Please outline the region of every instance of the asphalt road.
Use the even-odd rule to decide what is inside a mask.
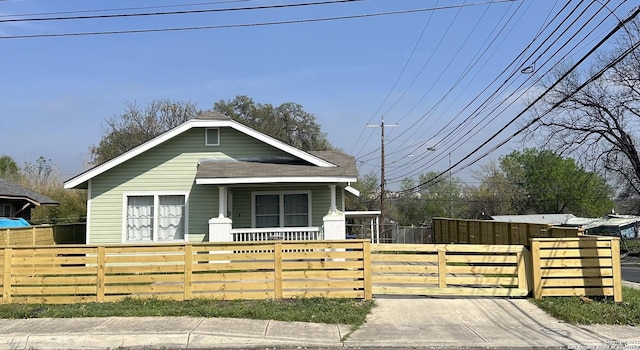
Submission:
[[[623,280],[631,282],[640,283],[640,257],[631,257],[627,256],[621,260],[621,271]]]

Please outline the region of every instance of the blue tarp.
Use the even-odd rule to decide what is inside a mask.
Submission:
[[[25,227],[29,227],[30,225],[25,219],[21,218],[12,219],[8,218],[0,218],[0,228],[4,228]]]

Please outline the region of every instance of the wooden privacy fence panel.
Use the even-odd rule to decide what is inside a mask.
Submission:
[[[86,244],[86,223],[71,223],[69,224],[57,224],[53,226],[53,238],[56,244]]]
[[[143,245],[9,247],[0,250],[3,303],[70,303],[115,301],[130,297],[151,297],[178,300],[186,300],[199,297],[223,299],[263,299],[322,296],[327,297],[371,298],[370,284],[365,281],[367,275],[369,242],[361,240],[348,241],[300,242],[219,243]]]
[[[0,229],[0,245],[8,246],[43,245],[68,244],[84,244],[86,235],[86,223],[76,223],[72,224],[43,225],[27,227],[4,229]]]
[[[439,244],[450,244],[454,243],[461,244],[514,245],[524,245],[528,247],[531,238],[549,237],[554,238],[576,237],[581,234],[581,230],[576,228],[554,227],[544,224],[515,223],[509,222],[501,222],[490,220],[473,220],[438,218],[433,218],[434,243]]]
[[[8,246],[39,245],[55,245],[54,236],[54,227],[48,225],[46,226],[36,226],[5,229],[0,229],[0,245]]]
[[[548,239],[533,239],[531,243],[533,284],[534,296],[537,299],[547,296],[613,296],[616,302],[622,301],[621,269],[620,264],[620,243],[618,237],[606,237],[583,236],[574,238]]]
[[[437,295],[486,296],[526,296],[529,292],[526,264],[528,251],[524,246],[480,245],[440,245],[428,244],[424,245],[406,244],[376,244],[371,246],[372,256],[371,277],[373,294]]]

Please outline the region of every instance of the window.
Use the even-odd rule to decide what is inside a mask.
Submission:
[[[184,240],[186,228],[185,205],[186,200],[184,195],[131,195],[126,197],[126,241],[167,241]]]
[[[263,193],[254,194],[254,227],[258,228],[263,227],[306,227],[311,225],[310,208],[310,193]]]
[[[205,131],[205,145],[208,146],[218,146],[220,145],[220,141],[219,136],[220,136],[219,132],[219,128],[206,128]]]
[[[4,204],[3,207],[3,217],[9,218],[13,217],[12,207],[11,204]]]

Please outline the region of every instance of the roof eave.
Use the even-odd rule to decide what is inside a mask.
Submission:
[[[223,178],[196,178],[196,184],[201,185],[223,185],[246,184],[258,184],[281,183],[347,183],[356,181],[357,178],[351,177],[288,177],[276,176],[278,177],[245,177]]]

